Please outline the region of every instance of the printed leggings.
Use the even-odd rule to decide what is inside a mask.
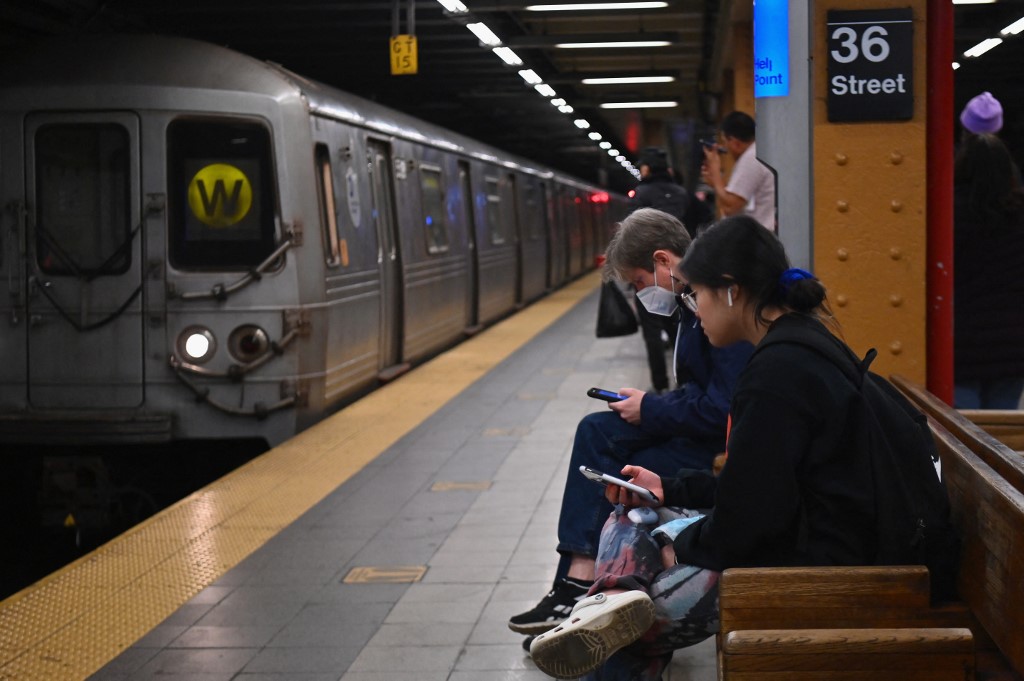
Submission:
[[[617,506],[602,529],[596,565],[596,579],[591,594],[611,589],[643,590],[653,599],[656,614],[655,623],[641,639],[611,656],[604,665],[585,677],[589,681],[659,681],[671,660],[672,651],[699,643],[717,632],[719,627],[718,588],[720,572],[686,565],[676,565],[668,569],[664,568],[659,547],[650,534],[653,525],[638,525],[629,520],[621,506]],[[659,509],[662,522],[666,522],[669,509]],[[689,511],[681,510],[675,516],[691,515]]]

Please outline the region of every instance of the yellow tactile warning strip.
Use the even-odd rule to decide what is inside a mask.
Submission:
[[[85,679],[170,615],[185,602],[254,551],[465,388],[564,314],[567,310],[599,285],[599,275],[593,272],[546,297],[375,392],[209,486],[198,491],[93,552],[0,603],[0,679],[15,681],[52,681]]]
[[[352,568],[342,581],[349,584],[374,583],[413,583],[419,581],[427,571],[427,566],[398,566],[386,567],[365,566]]]

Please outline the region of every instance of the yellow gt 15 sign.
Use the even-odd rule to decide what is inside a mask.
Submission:
[[[415,35],[402,34],[390,37],[391,75],[414,75],[418,73],[417,40]]]

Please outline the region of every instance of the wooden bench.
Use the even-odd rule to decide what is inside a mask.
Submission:
[[[1023,679],[1024,667],[1024,490],[1024,468],[1018,467],[1020,456],[967,419],[908,380],[893,379],[928,415],[950,494],[954,520],[963,540],[958,586],[960,602],[936,605],[929,603],[927,571],[921,566],[884,567],[731,569],[723,573],[720,589],[719,677],[726,680],[753,679],[830,679],[882,681],[888,679]]]

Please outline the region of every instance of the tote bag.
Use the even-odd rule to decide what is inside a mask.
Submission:
[[[622,291],[614,281],[607,281],[602,284],[600,296],[596,332],[597,338],[615,337],[633,334],[638,330],[637,318],[632,307]]]

